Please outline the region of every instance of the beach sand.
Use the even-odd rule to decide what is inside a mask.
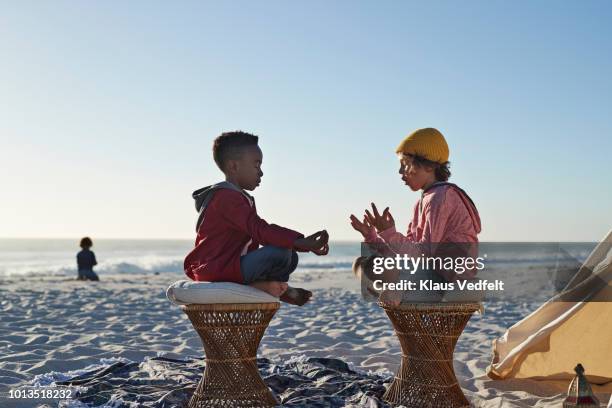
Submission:
[[[101,282],[83,282],[61,277],[51,277],[40,280],[14,278],[1,278],[0,286],[0,407],[45,406],[32,400],[6,399],[8,390],[33,384],[46,385],[78,377],[82,386],[96,391],[96,397],[61,405],[75,407],[106,406],[181,406],[199,379],[202,366],[202,344],[184,313],[165,298],[165,289],[169,284],[184,277],[179,273],[104,275]],[[293,281],[314,291],[313,302],[301,308],[283,305],[271,323],[259,350],[260,366],[267,381],[287,406],[385,406],[379,399],[384,390],[382,386],[396,370],[400,359],[400,348],[387,317],[377,305],[363,301],[359,293],[359,285],[348,270],[296,272]],[[491,341],[537,306],[531,304],[513,305],[494,303],[486,305],[485,315],[473,315],[455,350],[455,371],[466,396],[476,407],[538,407],[559,406],[564,397],[563,388],[547,387],[531,381],[492,381],[484,374],[491,358]],[[334,387],[341,387],[334,397],[329,396]],[[48,406],[58,406],[58,401],[47,401]],[[348,363],[345,368],[338,360]]]

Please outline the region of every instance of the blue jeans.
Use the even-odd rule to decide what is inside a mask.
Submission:
[[[287,282],[291,273],[296,269],[298,262],[298,256],[297,252],[288,249],[269,245],[262,247],[245,255],[240,258],[240,267],[242,276],[245,284],[249,284],[258,281],[276,281]]]

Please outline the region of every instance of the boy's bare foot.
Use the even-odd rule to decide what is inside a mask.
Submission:
[[[259,281],[251,283],[250,286],[263,291],[273,296],[278,298],[282,295],[287,291],[288,285],[286,282],[274,281]]]
[[[309,301],[312,296],[312,292],[301,288],[288,287],[284,294],[280,298],[280,300],[287,303],[299,306],[302,306]]]

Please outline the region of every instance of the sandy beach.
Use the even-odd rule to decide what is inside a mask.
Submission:
[[[63,402],[59,406],[80,407],[131,407],[140,406],[161,407],[182,406],[200,378],[202,366],[202,346],[187,317],[165,297],[165,289],[171,283],[184,277],[179,273],[141,274],[105,274],[101,282],[82,282],[66,277],[50,277],[35,281],[12,277],[1,278],[0,287],[0,390],[2,407],[58,406],[58,400],[39,402],[6,398],[8,390],[31,385],[46,386],[71,380],[82,387],[84,398]],[[364,302],[359,293],[359,284],[347,269],[298,271],[293,280],[315,292],[314,301],[302,308],[283,305],[271,323],[259,349],[260,369],[268,384],[287,406],[387,406],[379,400],[399,361],[400,348],[386,315],[376,304]],[[473,315],[456,348],[454,368],[466,396],[476,407],[538,407],[559,406],[564,396],[563,385],[531,394],[529,381],[492,381],[484,375],[491,358],[491,341],[536,306],[531,304],[511,305],[500,303],[488,303],[484,315]]]

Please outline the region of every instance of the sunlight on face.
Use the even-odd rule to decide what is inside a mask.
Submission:
[[[400,162],[399,174],[403,177],[401,177],[405,184],[409,186],[412,191],[416,191],[422,189],[429,182],[431,170],[428,169],[415,163],[411,155],[403,154],[398,155]]]
[[[263,155],[261,149],[256,145],[245,148],[238,161],[237,172],[236,176],[241,188],[251,191],[255,189],[260,184],[263,174],[261,167],[263,159]]]

